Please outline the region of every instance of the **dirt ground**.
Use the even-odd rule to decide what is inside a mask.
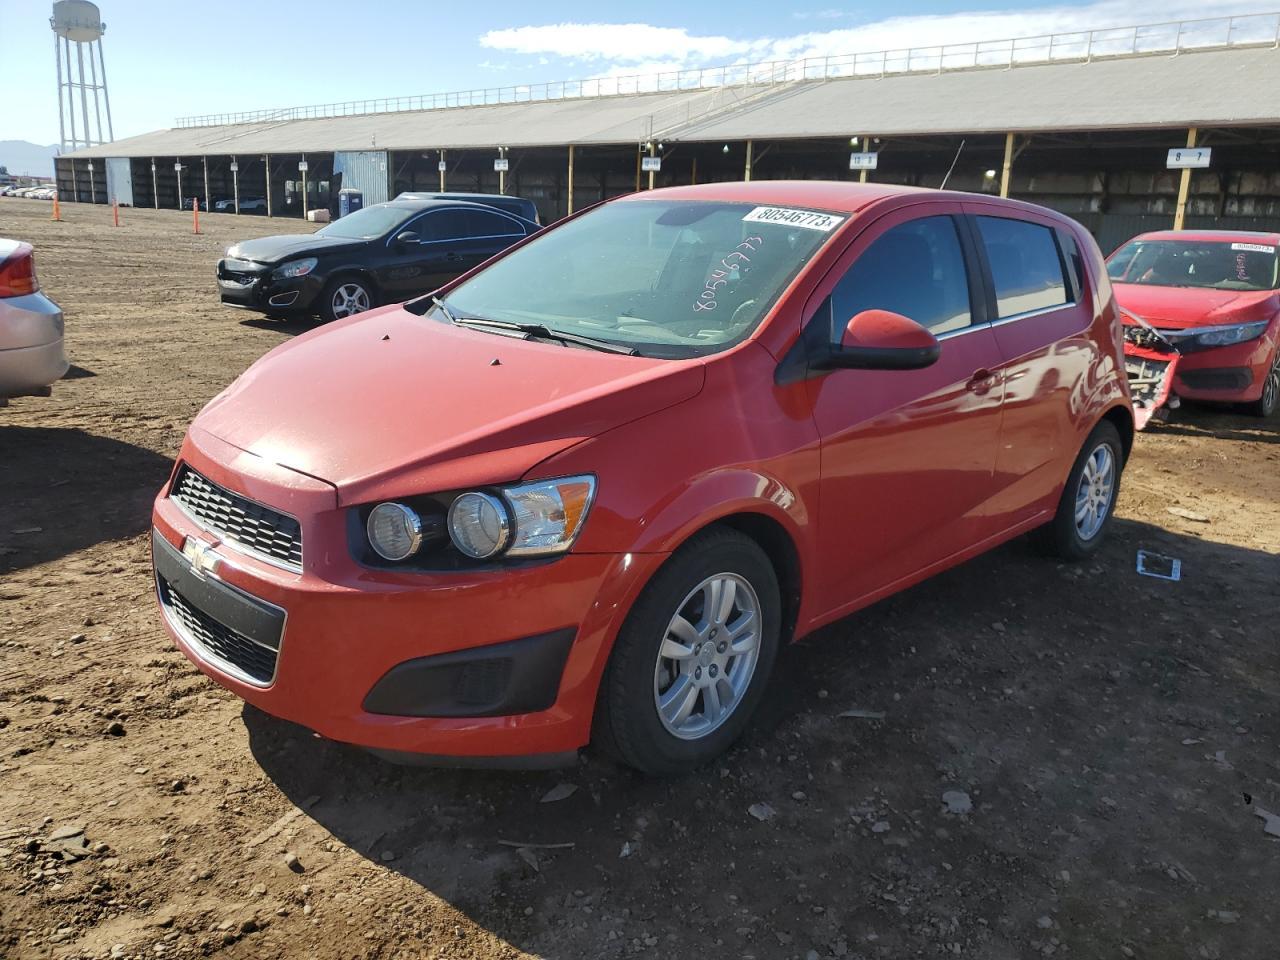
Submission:
[[[159,626],[148,561],[149,507],[193,414],[252,360],[299,331],[219,307],[212,264],[230,241],[301,227],[299,223],[206,214],[198,237],[185,214],[127,209],[115,230],[108,209],[66,205],[63,223],[50,223],[48,204],[0,198],[0,235],[33,241],[44,289],[64,307],[73,371],[49,399],[20,399],[0,413],[0,957],[447,958],[727,957],[1264,958],[1280,950],[1280,840],[1267,836],[1262,811],[1280,812],[1280,672],[1276,649],[1280,572],[1280,423],[1195,408],[1139,437],[1124,483],[1115,535],[1095,563],[1071,567],[1043,559],[1021,540],[837,624],[784,654],[760,720],[724,763],[680,781],[648,781],[589,752],[575,770],[529,774],[397,768],[256,712],[202,677],[172,646]],[[1139,547],[1180,558],[1183,579],[1175,584],[1135,574]],[[965,792],[973,809],[952,813],[942,794]],[[578,787],[566,800],[539,802],[560,782]],[[883,720],[838,716],[851,708],[885,712]],[[757,803],[775,811],[762,821],[748,812]],[[521,851],[499,842],[559,845]]]

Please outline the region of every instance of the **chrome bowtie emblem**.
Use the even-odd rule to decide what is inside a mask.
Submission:
[[[214,551],[214,545],[205,541],[189,536],[183,541],[182,552],[191,565],[194,573],[200,576],[215,576],[222,560]]]

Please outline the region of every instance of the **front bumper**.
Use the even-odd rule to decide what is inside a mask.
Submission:
[[[1136,408],[1141,404],[1153,413],[1179,398],[1202,401],[1230,403],[1246,403],[1256,401],[1261,395],[1266,376],[1278,347],[1272,336],[1265,334],[1260,337],[1240,344],[1174,351],[1158,347],[1139,346],[1125,339],[1124,351]],[[1163,381],[1144,387],[1134,378],[1160,379],[1155,375],[1161,369],[1166,373]]]
[[[568,555],[551,562],[445,574],[400,574],[360,567],[349,555],[345,514],[330,486],[266,462],[202,433],[185,444],[181,458],[213,482],[298,517],[304,532],[304,566],[298,574],[239,551],[200,526],[162,491],[153,514],[160,577],[185,546],[208,582],[248,602],[215,608],[220,617],[237,608],[249,619],[242,632],[271,645],[270,621],[261,610],[281,611],[275,660],[266,676],[233,669],[192,636],[162,603],[163,623],[180,648],[205,674],[269,714],[299,723],[326,737],[392,754],[425,754],[448,758],[482,758],[562,755],[587,744],[599,680],[615,634],[639,589],[664,558],[659,555]],[[412,703],[426,703],[429,713],[447,713],[431,705],[492,676],[495,672],[524,676],[541,671],[542,684],[478,689],[474,714],[414,716]],[[188,605],[212,605],[188,585]],[[532,654],[510,654],[512,644],[538,647]],[[523,712],[501,713],[507,703]]]
[[[323,281],[313,273],[302,277],[283,279],[272,279],[270,267],[237,269],[228,266],[226,260],[218,262],[217,281],[221,302],[225,305],[262,312],[283,312],[306,311],[313,306],[323,287]]]

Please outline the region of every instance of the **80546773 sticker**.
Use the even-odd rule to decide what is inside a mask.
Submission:
[[[765,223],[799,227],[825,232],[829,232],[841,224],[845,218],[837,215],[799,209],[764,206],[757,206],[742,218],[744,222]]]

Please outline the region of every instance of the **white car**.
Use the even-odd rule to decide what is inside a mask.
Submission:
[[[64,376],[69,367],[64,351],[64,317],[59,306],[39,291],[31,244],[0,238],[0,407],[12,396],[49,396],[51,385]]]

